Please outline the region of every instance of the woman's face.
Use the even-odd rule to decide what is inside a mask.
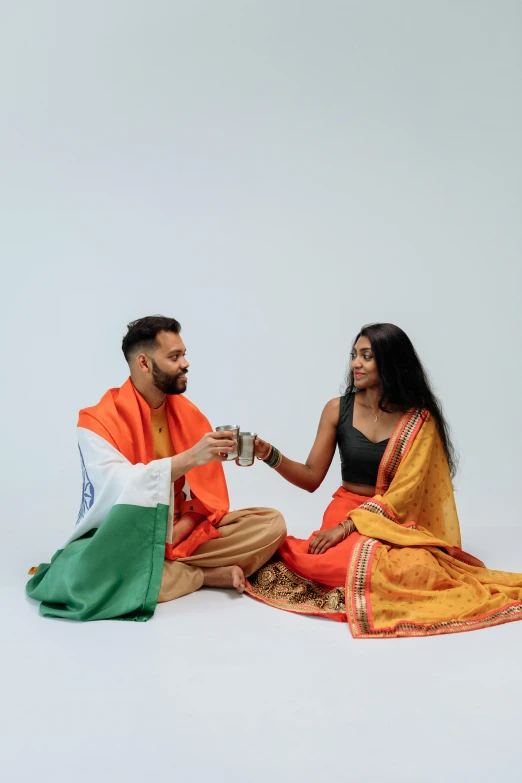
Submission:
[[[364,336],[360,336],[355,345],[351,357],[351,367],[354,377],[354,384],[356,388],[361,390],[380,386],[380,381],[376,363],[372,350],[370,340]]]

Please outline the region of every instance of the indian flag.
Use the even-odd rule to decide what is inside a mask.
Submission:
[[[145,621],[154,614],[161,581],[167,536],[172,527],[173,495],[171,481],[171,458],[154,460],[146,464],[133,464],[99,434],[83,427],[78,427],[78,439],[83,475],[82,503],[76,526],[62,548],[57,551],[49,564],[41,564],[27,585],[27,595],[41,602],[40,611],[43,616],[83,620],[119,619]]]

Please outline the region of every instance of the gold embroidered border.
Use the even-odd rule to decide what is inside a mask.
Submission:
[[[281,561],[270,561],[249,577],[247,581],[246,592],[272,606],[289,611],[308,614],[327,614],[338,613],[345,614],[345,591],[343,587],[327,590],[314,581],[302,577],[294,573]]]
[[[378,543],[375,539],[362,536],[353,549],[348,570],[346,586],[348,618],[352,634],[356,638],[367,635],[372,635],[369,622],[365,588],[367,579],[368,566],[373,549]]]
[[[449,546],[442,547],[445,552],[452,557],[474,567],[485,568],[485,563],[473,556],[456,547],[452,547],[448,545]]]
[[[514,606],[509,606],[494,613],[488,617],[476,618],[468,620],[459,620],[443,621],[423,626],[417,623],[399,622],[393,628],[369,631],[352,634],[357,638],[377,638],[410,637],[425,636],[476,630],[522,619],[522,603]]]
[[[366,587],[369,577],[368,569],[374,547],[380,543],[376,539],[361,537],[354,548],[348,570],[346,592],[347,615],[353,638],[384,638],[425,636],[476,630],[522,619],[522,603],[505,607],[485,617],[472,618],[468,620],[452,620],[423,624],[404,621],[394,624],[393,628],[377,629],[371,627],[369,619],[369,609],[366,598]]]
[[[372,500],[364,502],[361,506],[357,507],[363,510],[367,510],[371,512],[382,516],[386,518],[395,523],[397,522],[394,516],[389,512],[380,504]]]
[[[424,419],[425,415],[423,409],[417,409],[413,413],[407,414],[400,420],[395,431],[390,439],[379,468],[377,483],[378,494],[383,494],[390,485],[400,463],[409,445],[410,438],[416,435],[416,431],[420,421]]]

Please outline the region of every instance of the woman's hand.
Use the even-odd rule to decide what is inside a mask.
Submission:
[[[262,440],[258,437],[256,437],[255,444],[255,456],[262,460],[266,459],[270,453],[271,449],[271,444]]]
[[[310,541],[308,553],[312,554],[322,554],[332,547],[341,542],[345,537],[344,525],[340,524],[333,528],[321,531]]]

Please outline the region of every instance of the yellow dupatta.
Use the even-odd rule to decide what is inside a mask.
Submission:
[[[451,479],[441,440],[434,421],[427,412],[416,411],[402,417],[389,443],[380,465],[376,495],[350,513],[350,517],[360,537],[353,549],[348,567],[345,594],[348,621],[354,638],[413,636],[440,634],[477,629],[522,618],[522,575],[488,570],[483,563],[460,549],[460,532]]]
[[[461,546],[460,527],[454,499],[452,483],[441,440],[434,421],[428,412],[416,411],[401,418],[389,442],[380,464],[375,495],[352,512],[350,517],[359,533],[398,545],[426,544],[426,533],[439,541],[457,548]]]
[[[354,528],[352,534],[335,548],[336,568],[346,552],[346,582],[333,588],[310,579],[306,571],[321,572],[317,567],[304,566],[299,550],[304,541],[289,538],[276,557],[247,579],[246,592],[259,600],[284,610],[348,621],[353,638],[384,638],[433,635],[478,629],[522,618],[522,574],[488,570],[481,561],[460,549],[460,532],[448,464],[435,422],[427,411],[416,410],[402,416],[388,444],[380,464],[375,495],[349,512]],[[288,566],[290,560],[300,563],[300,574]],[[312,560],[329,556],[325,555],[304,555]]]

